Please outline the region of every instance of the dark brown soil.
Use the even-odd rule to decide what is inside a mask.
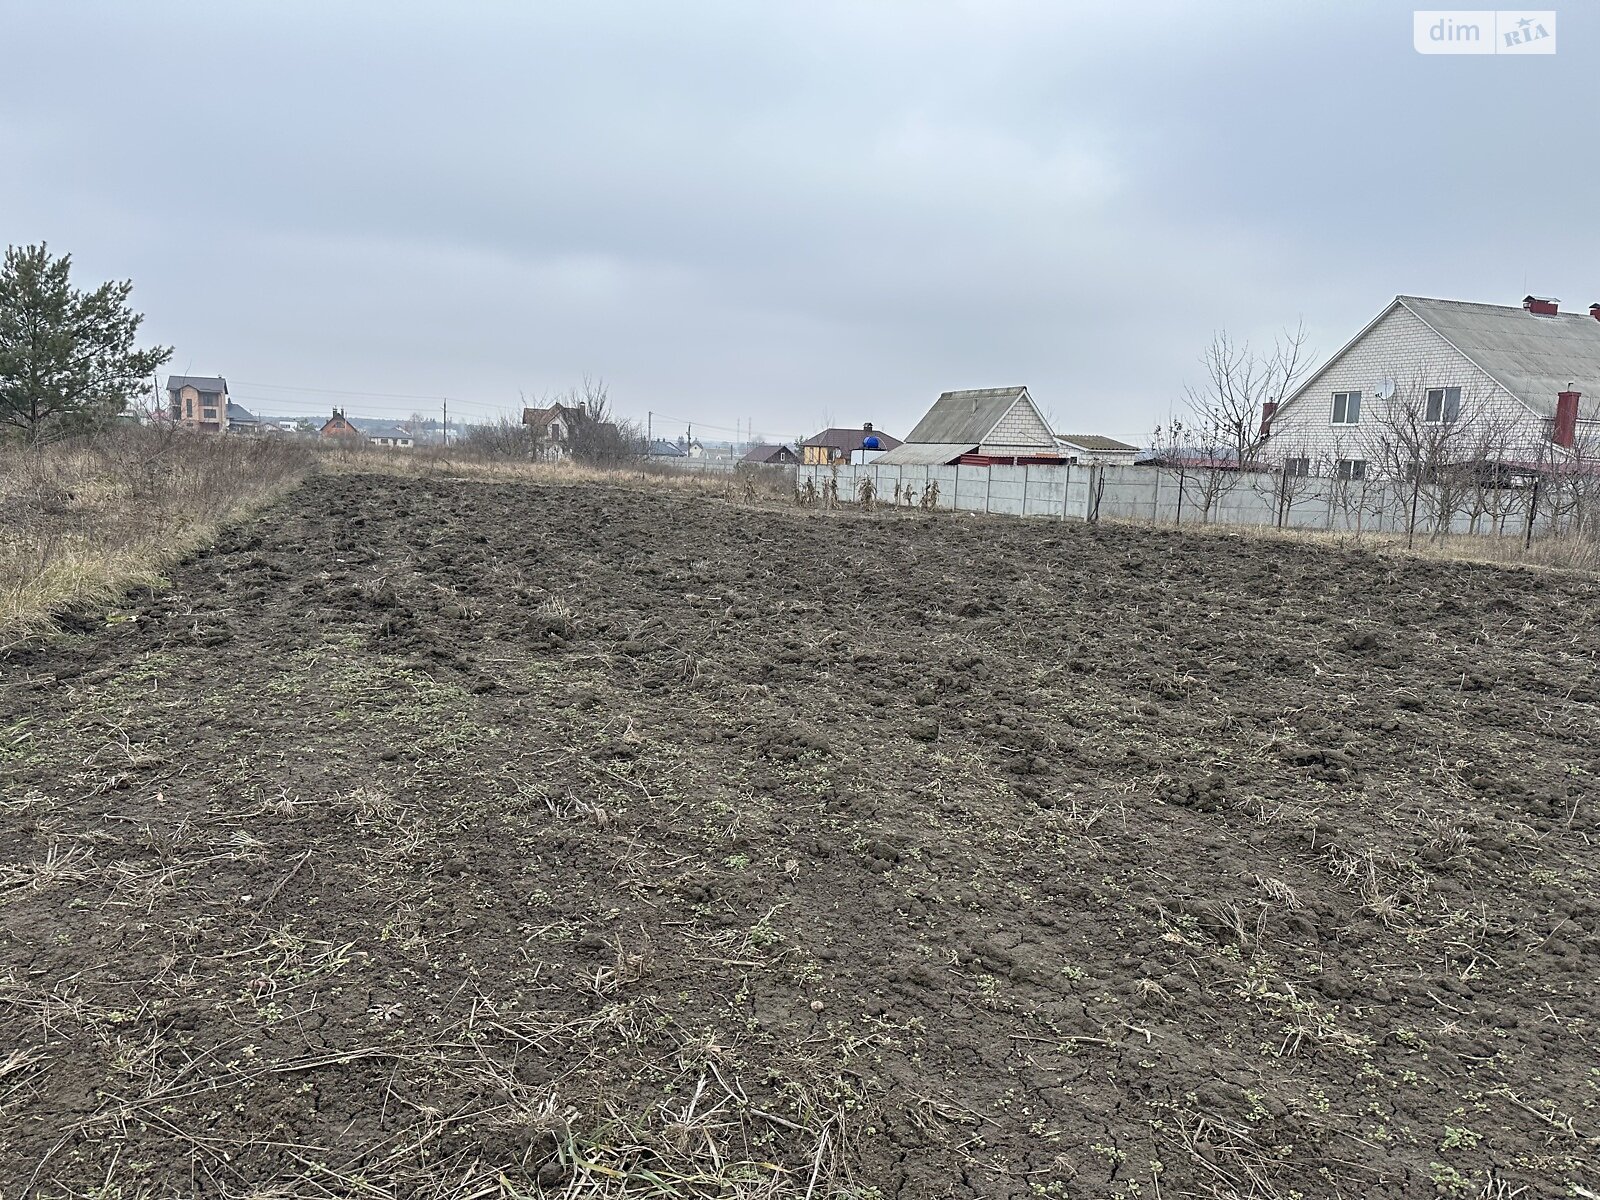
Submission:
[[[0,1195],[190,1196],[1395,1197],[1557,1196],[1600,1187],[1597,588],[1580,579],[1230,537],[969,518],[823,517],[670,493],[324,476],[173,574],[171,586],[0,663]]]

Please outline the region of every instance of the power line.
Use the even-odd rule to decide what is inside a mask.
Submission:
[[[438,394],[411,394],[323,388],[294,385],[286,385],[239,380],[240,385],[247,387],[300,392],[349,396],[440,401],[447,398]]]
[[[264,396],[245,393],[229,393],[232,401],[286,408],[303,408],[321,411],[327,407],[326,403],[313,398],[301,398],[290,396]],[[381,404],[377,402],[345,401],[336,405],[342,409],[374,416],[394,411],[396,406]],[[470,401],[451,399],[451,404],[492,414],[514,413],[519,405],[496,405],[490,402]]]
[[[787,442],[790,438],[773,435],[766,431],[755,431],[749,427],[729,427],[699,420],[693,420],[654,411],[653,416],[657,421],[683,425],[696,428],[734,434],[736,440],[749,440],[757,443],[768,438],[775,438],[779,442]]]
[[[437,394],[394,393],[349,389],[334,389],[239,380],[241,387],[316,396],[350,397],[424,402],[439,404],[454,400],[458,407],[496,415],[512,412],[523,406],[521,402],[511,403],[455,398]],[[249,398],[254,403],[279,405],[295,403],[290,397],[237,396],[241,399]],[[340,406],[354,409],[365,407],[370,411],[373,406],[353,405],[347,403]],[[311,405],[312,401],[299,401]]]

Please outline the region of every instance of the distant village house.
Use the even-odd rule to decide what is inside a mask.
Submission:
[[[220,432],[252,433],[258,430],[259,422],[256,416],[229,399],[226,380],[222,377],[169,376],[167,383],[168,416],[173,423],[181,427],[202,432]]]
[[[741,465],[791,465],[798,464],[800,460],[794,449],[785,444],[776,445],[763,444],[753,446],[743,454],[739,460]]]
[[[411,429],[403,423],[363,419],[358,427],[369,443],[382,447],[402,449],[413,449],[416,443],[415,435]]]
[[[522,422],[533,434],[541,457],[553,460],[571,457],[577,440],[585,428],[597,424],[584,407],[555,403],[547,406],[524,408]],[[599,426],[614,433],[616,428],[611,422],[602,422]]]
[[[1057,434],[1056,441],[1059,449],[1066,462],[1074,464],[1133,465],[1140,451],[1138,447],[1103,435],[1083,434],[1063,435]]]
[[[415,434],[406,424],[376,419],[363,418],[359,424],[349,418],[342,409],[335,408],[330,418],[318,431],[320,437],[341,440],[348,442],[366,442],[380,447],[404,449],[412,449],[415,445]]]
[[[985,465],[1060,464],[1068,458],[1025,386],[944,392],[902,443],[877,461],[883,465]]]
[[[876,430],[872,423],[868,422],[859,428],[829,428],[803,441],[800,446],[801,460],[807,465],[831,465],[835,463],[847,464],[858,459],[859,455],[890,451],[902,444],[899,439]]]
[[[349,440],[361,440],[363,436],[357,428],[345,415],[342,409],[334,408],[331,417],[318,429],[319,436],[323,438]]]

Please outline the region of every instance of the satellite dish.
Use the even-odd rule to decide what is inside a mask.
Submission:
[[[1391,377],[1383,377],[1374,384],[1374,394],[1380,399],[1386,401],[1392,399],[1396,391],[1396,383]]]

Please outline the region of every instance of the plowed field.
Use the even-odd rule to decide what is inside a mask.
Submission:
[[[75,619],[67,636],[0,656],[0,1196],[168,1196],[1350,1197],[1594,1195],[1600,1189],[1599,592],[1582,578],[1398,559],[1322,546],[1020,520],[795,512],[657,492],[373,477],[320,477],[173,573],[169,587]]]

